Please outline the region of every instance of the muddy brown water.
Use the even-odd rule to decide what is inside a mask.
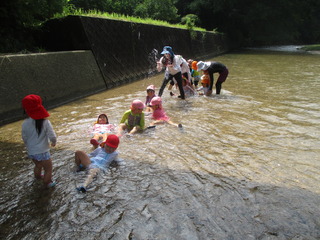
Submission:
[[[119,152],[126,165],[114,167],[104,174],[99,175],[85,195],[74,190],[85,180],[85,172],[76,173],[74,165],[74,150],[90,151],[90,129],[98,114],[106,112],[111,123],[118,124],[122,115],[129,107],[132,100],[137,98],[144,101],[146,87],[153,83],[159,88],[163,75],[158,75],[114,89],[103,92],[57,108],[50,110],[50,119],[58,136],[58,145],[51,150],[54,166],[54,177],[58,183],[55,189],[43,190],[41,183],[33,179],[33,163],[25,157],[26,153],[21,140],[21,121],[0,127],[1,159],[0,163],[1,239],[210,239],[320,239],[320,149],[320,55],[309,54],[285,48],[272,50],[250,50],[223,55],[213,59],[228,65],[230,74],[223,87],[221,96],[206,97],[196,96],[183,101],[169,96],[167,89],[163,96],[165,110],[173,121],[181,123],[184,127],[182,131],[168,125],[161,125],[152,130],[130,138],[122,137]]]

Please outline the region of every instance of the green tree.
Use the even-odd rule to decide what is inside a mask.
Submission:
[[[153,19],[166,21],[174,23],[178,22],[179,16],[177,13],[177,9],[174,5],[174,4],[172,0],[144,0],[144,1],[137,5],[137,6],[134,11],[134,15],[139,17],[146,18],[151,18]]]

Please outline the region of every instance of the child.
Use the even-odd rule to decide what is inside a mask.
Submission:
[[[197,87],[200,80],[200,74],[197,70],[197,63],[198,63],[197,61],[193,61],[191,66],[192,70],[191,71],[191,75],[193,78],[194,83],[195,87]]]
[[[42,100],[40,96],[31,94],[24,97],[22,101],[22,105],[29,118],[25,119],[22,125],[22,138],[25,145],[28,153],[28,157],[33,161],[35,165],[34,170],[34,175],[36,179],[42,179],[44,184],[46,188],[54,187],[57,183],[52,181],[52,162],[50,154],[50,141],[53,148],[56,144],[57,138],[50,121],[45,118],[49,117],[49,114],[42,104]],[[44,175],[42,175],[42,170],[44,170]]]
[[[190,82],[183,76],[182,79],[183,77],[183,87],[185,94],[186,97],[189,97],[194,95],[195,93],[194,89],[191,86]]]
[[[166,114],[162,106],[162,101],[161,97],[154,97],[151,101],[151,105],[153,110],[152,117],[152,118],[154,121],[149,125],[153,126],[157,124],[159,124],[168,123],[177,127],[182,128],[182,124],[177,124],[171,121],[169,117]]]
[[[143,111],[144,107],[145,107],[143,102],[139,100],[134,100],[131,105],[131,106],[130,110],[126,111],[123,116],[120,122],[119,131],[118,136],[122,136],[124,131],[127,130],[130,135],[141,131],[144,130],[145,122],[145,117]]]
[[[200,95],[207,95],[209,89],[209,85],[210,81],[209,80],[209,76],[205,74],[203,76],[202,74],[201,81],[202,87],[199,88],[198,91],[204,91],[201,93],[198,94]]]
[[[112,133],[114,130],[114,125],[110,124],[109,123],[108,118],[106,114],[100,114],[98,117],[97,122],[94,124],[92,132],[93,136],[93,137],[90,141],[90,143],[95,147],[93,148],[97,148],[99,144],[99,142],[102,138],[102,142],[105,142],[107,138],[108,135],[112,134]]]
[[[155,86],[153,85],[151,85],[147,87],[147,91],[146,102],[145,101],[146,110],[144,111],[149,112],[153,111],[152,110],[151,105],[150,107],[150,102],[152,98],[156,96],[155,93]]]
[[[113,161],[118,161],[118,153],[116,150],[119,144],[119,139],[116,135],[112,134],[107,137],[106,141],[101,144],[101,147],[96,148],[93,152],[88,155],[82,151],[75,151],[75,162],[79,169],[84,168],[89,168],[89,173],[85,182],[82,186],[77,188],[78,191],[85,192],[87,191],[87,187],[93,180],[96,175],[102,170],[106,170]]]

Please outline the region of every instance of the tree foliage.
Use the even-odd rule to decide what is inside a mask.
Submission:
[[[103,12],[114,13],[137,17],[157,19],[173,23],[183,22],[191,29],[195,24],[210,31],[214,29],[225,34],[238,46],[305,43],[320,43],[320,0],[314,0],[225,0],[5,0],[0,2],[0,51],[14,51],[30,47],[31,42],[28,28],[35,26],[52,17],[57,13],[61,13],[72,6],[77,9],[88,10],[97,10]]]

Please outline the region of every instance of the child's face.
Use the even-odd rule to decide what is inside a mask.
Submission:
[[[107,118],[103,115],[99,117],[98,122],[100,124],[106,124],[107,122]]]
[[[151,106],[153,110],[155,110],[159,108],[159,105],[153,105]]]
[[[138,108],[132,107],[131,110],[133,114],[141,114],[143,110],[143,108]]]
[[[155,91],[154,91],[150,89],[147,90],[147,95],[150,97],[155,95]]]
[[[112,153],[118,148],[113,148],[109,146],[106,144],[105,143],[104,148],[106,153]]]

